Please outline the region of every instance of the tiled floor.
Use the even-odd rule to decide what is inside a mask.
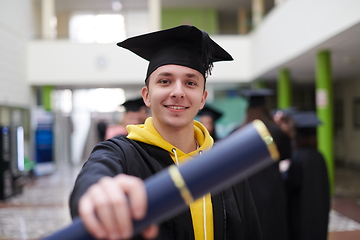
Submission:
[[[68,208],[68,198],[78,172],[80,168],[74,168],[67,166],[58,167],[55,174],[39,177],[35,180],[28,180],[22,194],[8,199],[6,202],[0,202],[0,240],[35,240],[47,235],[60,229],[69,224],[71,220]]]
[[[35,180],[28,180],[27,184],[22,194],[11,198],[6,201],[0,202],[0,240],[35,240],[54,232],[71,223],[67,203],[69,195],[79,168],[71,168],[67,166],[63,166],[58,168],[55,174],[38,178]],[[329,240],[356,240],[360,239],[360,170],[338,167],[336,170],[336,187],[334,196],[332,200],[332,209],[330,213],[329,234]]]
[[[335,176],[335,191],[334,196],[332,200],[332,208],[333,210],[330,215],[329,236],[329,240],[360,240],[360,170],[355,168],[336,167]]]

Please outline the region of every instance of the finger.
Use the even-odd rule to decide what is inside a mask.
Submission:
[[[106,231],[108,238],[113,239],[117,239],[123,236],[123,235],[128,236],[128,232],[132,233],[131,216],[128,204],[124,193],[118,186],[114,179],[109,177],[104,177],[99,181],[98,185],[102,191],[102,196],[94,196],[96,203],[96,212],[99,219],[102,223]]]
[[[106,233],[104,228],[103,228],[95,214],[95,206],[94,206],[90,196],[86,194],[80,199],[79,204],[79,214],[86,228],[92,236],[96,237],[94,238],[102,239],[106,237]]]
[[[144,230],[141,234],[143,238],[148,239],[153,239],[157,237],[158,233],[159,230],[157,225],[152,225],[150,226]]]
[[[143,181],[139,178],[122,174],[115,177],[122,189],[127,193],[129,199],[132,217],[138,220],[142,219],[145,215],[147,210],[147,195],[145,185]],[[126,181],[122,180],[126,177]]]
[[[126,189],[123,189],[121,182],[125,182],[128,180],[125,178],[121,179],[120,182],[114,178],[112,179],[103,179],[100,184],[105,192],[107,199],[108,203],[107,204],[108,208],[102,212],[104,219],[103,219],[106,229],[111,235],[112,239],[121,237],[126,239],[131,237],[133,231],[133,227],[131,213],[129,204],[126,195]]]

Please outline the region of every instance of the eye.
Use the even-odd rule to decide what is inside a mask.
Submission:
[[[167,84],[171,82],[167,79],[160,79],[158,82],[161,84]]]
[[[186,84],[190,86],[196,86],[196,82],[194,81],[188,81]]]

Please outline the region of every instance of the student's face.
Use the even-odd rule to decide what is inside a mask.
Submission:
[[[193,120],[199,110],[203,108],[208,93],[204,89],[205,79],[197,70],[186,67],[177,65],[164,65],[155,70],[150,76],[148,87],[144,87],[142,90],[142,94],[145,104],[151,108],[154,125],[167,127],[180,128],[188,126],[193,126]]]

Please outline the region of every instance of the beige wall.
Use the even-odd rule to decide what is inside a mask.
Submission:
[[[12,106],[29,107],[30,92],[29,85],[26,79],[26,51],[28,40],[35,35],[34,31],[33,14],[34,13],[32,1],[14,0],[1,1],[0,14],[0,94],[0,105]]]
[[[68,39],[69,35],[69,24],[70,14],[66,12],[67,13],[59,13],[57,16],[57,38],[60,39]]]
[[[342,80],[334,83],[334,100],[341,100],[343,104],[343,108],[338,112],[343,112],[343,117],[342,119],[343,123],[342,127],[335,128],[334,136],[335,136],[334,146],[335,150],[335,155],[336,159],[348,164],[355,164],[360,166],[360,128],[354,127],[353,120],[354,116],[353,111],[353,102],[355,98],[360,98],[360,77],[349,80]]]

